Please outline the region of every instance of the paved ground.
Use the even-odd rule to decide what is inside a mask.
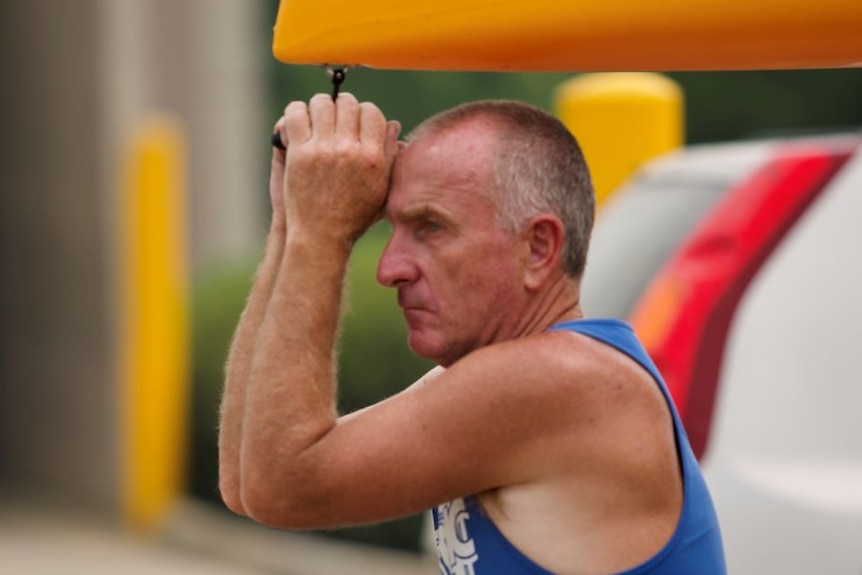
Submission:
[[[436,566],[428,557],[420,558],[409,554],[385,552],[322,540],[317,537],[289,534],[269,530],[188,501],[178,509],[164,532],[155,537],[136,536],[118,527],[115,520],[78,509],[48,505],[42,502],[3,499],[0,495],[0,573],[14,575],[265,575],[419,575],[436,573]]]
[[[146,574],[175,575],[258,575],[266,571],[196,552],[160,539],[131,536],[112,526],[109,521],[80,513],[70,513],[65,510],[52,510],[3,501],[4,508],[0,513],[0,572],[12,575],[142,575]]]

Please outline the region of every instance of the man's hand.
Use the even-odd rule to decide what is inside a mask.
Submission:
[[[307,234],[318,239],[329,237],[351,243],[358,239],[379,216],[386,200],[390,169],[397,150],[397,137],[401,126],[396,122],[387,122],[378,108],[370,103],[360,103],[350,93],[341,93],[335,102],[326,94],[315,95],[307,105],[303,102],[293,102],[288,105],[278,127],[287,146],[286,163],[282,183],[284,198],[285,221],[291,233]],[[272,174],[275,178],[278,167],[274,162]]]

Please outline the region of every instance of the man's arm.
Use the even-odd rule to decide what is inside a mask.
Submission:
[[[285,165],[285,152],[274,147],[269,185],[272,210],[272,218],[262,260],[258,268],[250,294],[234,334],[225,370],[225,385],[222,398],[219,434],[219,486],[222,497],[228,508],[239,514],[244,514],[240,496],[240,452],[245,404],[246,383],[250,373],[255,342],[271,296],[282,257],[286,232],[283,193]],[[279,131],[284,130],[281,119],[274,128]]]
[[[543,358],[528,362],[518,354],[519,345],[478,351],[444,372],[434,373],[432,383],[414,386],[396,396],[350,417],[336,418],[334,355],[344,275],[352,244],[371,223],[384,205],[395,140],[379,110],[343,93],[336,109],[326,95],[314,97],[308,106],[294,102],[286,108],[282,133],[287,148],[284,194],[284,242],[280,246],[275,233],[257,287],[262,295],[249,303],[248,323],[237,337],[240,361],[232,364],[241,385],[228,385],[225,411],[222,480],[228,505],[260,522],[280,527],[315,528],[376,521],[412,513],[444,500],[525,479],[525,474],[542,473],[543,462],[560,460],[548,453],[552,442],[534,440],[571,433],[571,410],[560,409],[559,390],[541,369],[530,370],[530,365],[547,366]],[[275,274],[269,291],[266,287],[270,272]]]
[[[313,98],[308,107],[296,101],[285,110],[283,136],[288,145],[284,192],[284,233],[271,234],[272,249],[268,249],[249,307],[240,325],[229,368],[225,407],[221,477],[225,500],[232,509],[254,515],[281,503],[267,497],[270,482],[283,483],[292,479],[279,472],[280,462],[291,462],[335,424],[334,359],[343,280],[352,245],[378,215],[385,201],[389,168],[397,147],[395,125],[388,125],[379,110],[369,104],[359,104],[350,94],[340,96],[338,109],[322,95]],[[230,383],[232,374],[246,381],[245,388]],[[225,416],[243,412],[242,419]]]

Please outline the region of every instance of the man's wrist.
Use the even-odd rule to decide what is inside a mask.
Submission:
[[[323,257],[349,259],[355,241],[347,234],[338,233],[335,229],[312,229],[299,225],[293,225],[285,231],[286,245],[293,249],[319,254]]]

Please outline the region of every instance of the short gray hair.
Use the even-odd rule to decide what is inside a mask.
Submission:
[[[552,213],[560,219],[564,227],[563,269],[570,277],[581,278],[585,269],[595,209],[594,191],[588,169],[579,145],[573,136],[559,120],[540,109],[520,102],[501,100],[469,102],[427,119],[408,136],[408,142],[433,133],[440,133],[473,119],[487,120],[491,126],[500,130],[499,143],[493,153],[493,163],[497,189],[494,195],[501,227],[512,232],[518,231],[528,219],[542,213]]]

